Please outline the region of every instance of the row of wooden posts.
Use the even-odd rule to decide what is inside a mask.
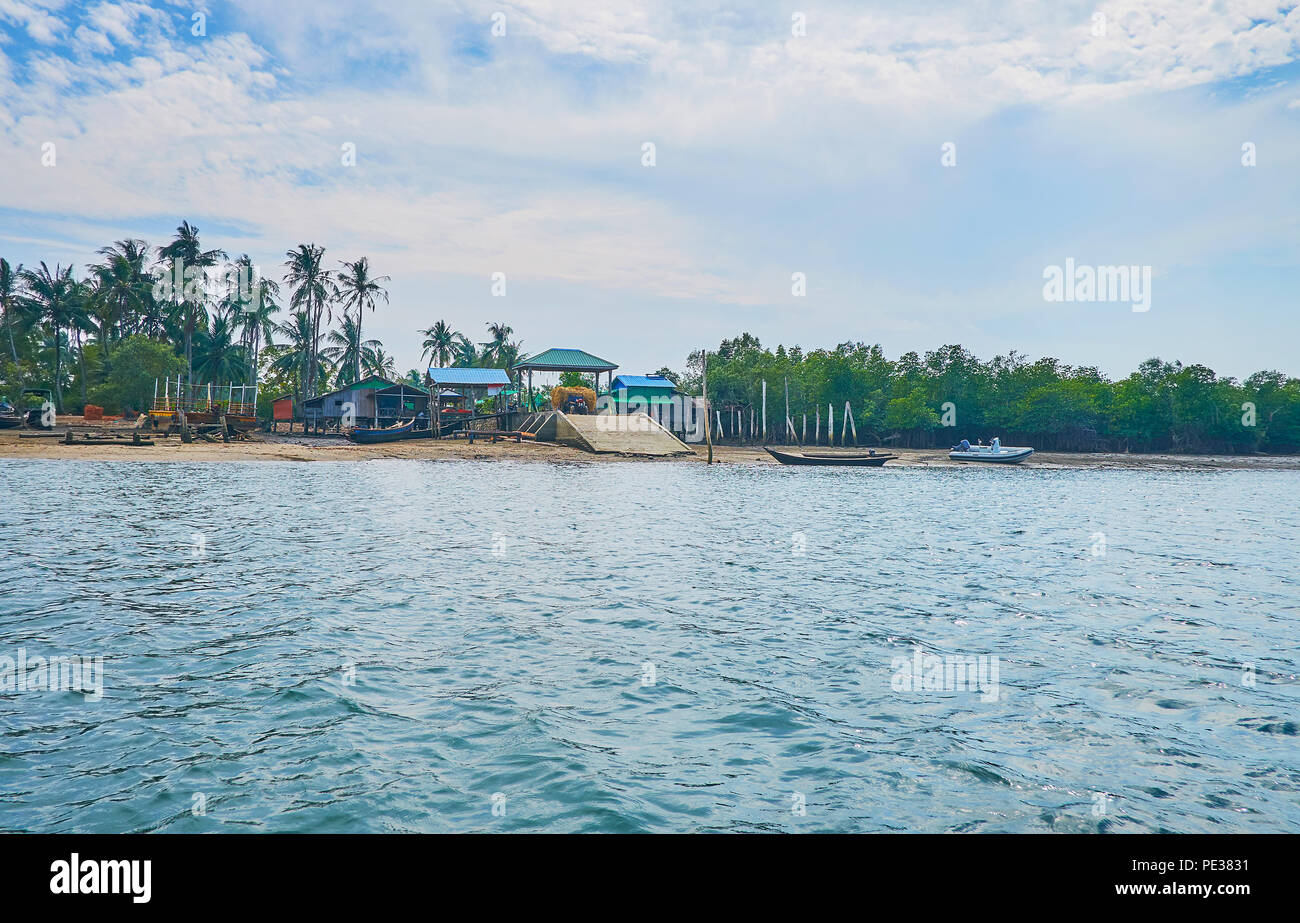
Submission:
[[[763,380],[761,415],[750,408],[747,415],[743,408],[733,408],[727,412],[717,408],[713,411],[716,436],[720,439],[736,439],[758,442],[768,442],[767,411],[767,383]],[[788,384],[788,379],[785,385],[785,424],[779,436],[773,430],[773,439],[801,444],[823,444],[823,433],[820,406],[814,408],[811,443],[809,439],[809,414],[803,412],[801,425],[798,429],[790,414]],[[859,443],[851,402],[846,401],[841,416],[839,445],[850,445],[847,440],[851,436],[853,446]],[[835,409],[833,403],[828,403],[825,433],[825,445],[835,445]],[[704,398],[707,406],[707,384]]]

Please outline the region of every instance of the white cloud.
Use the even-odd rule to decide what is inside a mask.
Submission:
[[[0,22],[10,22],[22,26],[30,37],[35,41],[42,44],[53,44],[64,30],[64,23],[51,12],[51,8],[58,8],[62,3],[53,3],[25,2],[25,0],[0,0]]]

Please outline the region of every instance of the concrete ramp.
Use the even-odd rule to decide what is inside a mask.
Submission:
[[[556,412],[554,416],[556,442],[596,453],[612,453],[643,456],[668,456],[684,454],[693,454],[693,450],[661,425],[644,413],[622,414],[575,415]]]

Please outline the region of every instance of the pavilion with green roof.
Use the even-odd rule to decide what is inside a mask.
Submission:
[[[563,372],[570,371],[594,375],[597,395],[601,392],[599,377],[602,372],[606,373],[612,382],[613,371],[617,369],[617,365],[580,349],[566,348],[552,348],[532,357],[519,362],[512,366],[512,370],[528,372],[528,388],[530,399],[532,394],[532,372]]]

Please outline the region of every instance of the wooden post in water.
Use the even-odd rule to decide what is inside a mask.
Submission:
[[[849,402],[846,401],[845,413],[846,419],[851,430],[853,438],[854,446],[858,446],[858,437],[856,431],[856,425],[854,420]]]
[[[705,424],[705,431],[707,447],[707,465],[713,464],[713,447],[711,435],[711,423],[710,419],[707,386],[707,349],[703,354],[703,393]]]
[[[805,411],[802,415],[802,437],[801,442],[806,444],[807,440],[806,434],[807,422],[807,416]]]
[[[820,411],[819,406],[815,409],[815,423],[814,444],[818,444],[820,440]]]
[[[761,433],[762,440],[765,444],[767,440],[766,419],[766,396],[767,388],[766,381],[762,380],[762,410]]]
[[[828,403],[828,446],[834,446],[833,433],[833,404]]]
[[[793,438],[793,427],[790,418],[789,400],[788,377],[784,380],[785,404],[785,411],[786,431],[783,435],[783,440],[788,433]]]

